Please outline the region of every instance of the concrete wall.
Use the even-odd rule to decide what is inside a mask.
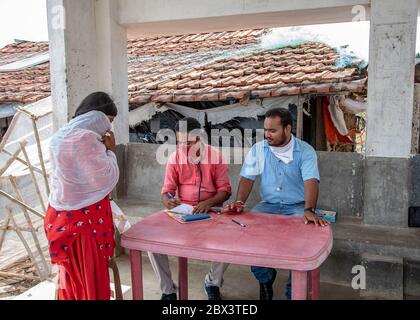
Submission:
[[[338,153],[318,152],[319,166],[321,178],[319,203],[319,207],[337,210],[340,217],[353,218],[361,217],[363,205],[362,197],[363,177],[363,160],[360,154],[352,153]],[[126,164],[124,169],[126,182],[126,195],[130,198],[136,198],[149,201],[159,201],[161,189],[164,180],[165,166],[158,163],[156,159],[156,151],[159,145],[130,143],[127,147]],[[231,183],[234,193],[232,197],[234,199],[239,180],[240,164],[232,164],[229,166]],[[260,201],[259,190],[259,181],[258,178],[248,201],[248,205],[252,206]]]
[[[411,169],[411,182],[410,190],[411,188],[410,201],[410,206],[420,206],[420,155],[416,155],[412,160],[411,163],[410,171]]]
[[[355,153],[317,152],[318,156],[318,162],[321,180],[318,207],[337,211],[339,219],[344,217],[347,218],[362,218],[363,214],[363,193],[364,171],[364,160],[362,155]]]
[[[413,118],[412,135],[411,152],[412,154],[416,154],[420,153],[420,83],[415,83],[414,92]]]
[[[402,159],[387,159],[387,163],[383,163],[384,158],[376,159],[376,164],[366,168],[366,160],[362,155],[355,153],[345,153],[317,152],[319,169],[321,177],[320,190],[318,205],[321,208],[334,210],[338,212],[339,218],[362,219],[364,207],[376,212],[376,219],[387,219],[392,216],[406,226],[407,209],[398,217],[390,213],[394,207],[420,206],[420,154],[410,160]],[[161,188],[164,180],[165,166],[159,164],[156,160],[156,152],[159,145],[147,144],[129,143],[126,148],[122,146],[118,146],[117,155],[120,164],[121,176],[117,194],[121,197],[136,198],[149,201],[159,201]],[[384,189],[392,191],[383,198],[389,199],[385,207],[379,206],[377,201],[370,205],[364,203],[363,199],[365,182],[369,185],[371,179],[375,179],[377,184],[390,186]],[[231,164],[229,167],[231,183],[235,193],[239,180],[240,164]],[[249,200],[249,206],[255,204],[260,200],[258,178]],[[398,197],[398,190],[402,184],[406,184],[408,180],[410,184],[406,189],[411,191],[402,198]],[[383,189],[379,189],[378,196],[382,195]],[[365,217],[367,224],[371,221]]]

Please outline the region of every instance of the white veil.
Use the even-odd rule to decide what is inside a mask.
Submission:
[[[51,193],[49,199],[50,205],[57,210],[76,210],[94,204],[109,194],[118,182],[119,174],[119,170],[116,157],[112,151],[106,150],[105,145],[101,141],[102,136],[111,129],[111,125],[106,115],[99,111],[90,111],[73,119],[56,133],[51,140],[50,144],[51,164],[52,168],[51,175]]]

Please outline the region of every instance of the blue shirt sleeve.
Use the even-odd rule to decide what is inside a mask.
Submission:
[[[254,181],[258,175],[262,174],[263,166],[262,161],[264,149],[260,142],[252,146],[246,157],[241,170],[240,175],[245,178]]]
[[[317,155],[315,151],[312,147],[308,146],[307,146],[303,152],[302,155],[301,170],[303,181],[305,181],[313,178],[318,180],[319,183],[320,179],[317,162]]]

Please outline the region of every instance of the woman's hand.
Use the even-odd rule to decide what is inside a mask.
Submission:
[[[108,131],[102,138],[102,142],[103,142],[107,150],[115,151],[115,148],[116,146],[114,133],[112,131]]]

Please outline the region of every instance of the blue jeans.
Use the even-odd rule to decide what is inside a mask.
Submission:
[[[281,204],[273,204],[265,202],[260,202],[250,211],[257,212],[261,212],[275,214],[280,214],[294,216],[303,216],[304,204],[303,202],[301,203],[291,205]],[[265,267],[251,266],[251,270],[258,281],[262,283],[266,283],[272,278],[273,274],[273,269]],[[285,291],[285,295],[287,300],[291,300],[291,272],[289,272],[288,278]]]

